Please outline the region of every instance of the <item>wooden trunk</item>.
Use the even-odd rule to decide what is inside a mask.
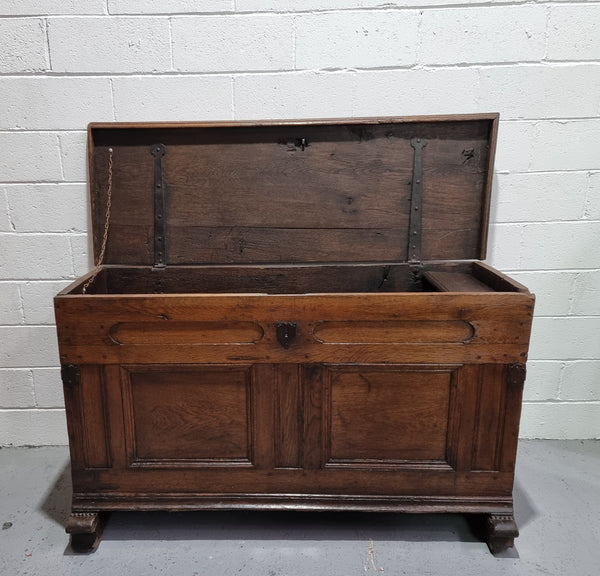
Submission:
[[[261,123],[175,124],[94,124],[89,126],[89,167],[96,269],[54,298],[69,432],[73,481],[73,513],[67,527],[75,549],[97,546],[107,510],[285,509],[479,513],[487,515],[486,539],[493,552],[510,546],[518,532],[514,522],[512,493],[522,391],[534,300],[527,289],[484,263],[497,115]]]

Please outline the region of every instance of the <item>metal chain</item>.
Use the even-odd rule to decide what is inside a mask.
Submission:
[[[112,201],[112,189],[113,167],[113,149],[109,147],[108,174],[107,203],[106,206],[106,215],[101,249],[96,267],[93,273],[83,286],[82,289],[82,293],[85,294],[89,286],[93,283],[100,271],[104,258],[106,250],[108,238],[108,234],[110,222],[110,217]]]

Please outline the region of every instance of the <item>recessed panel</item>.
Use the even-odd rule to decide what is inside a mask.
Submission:
[[[217,368],[203,367],[202,369],[181,371],[143,371],[130,373],[131,430],[133,449],[133,461],[139,463],[148,462],[197,461],[216,465],[233,461],[250,463],[250,421],[251,405],[249,389],[249,370],[223,367]]]
[[[381,321],[325,321],[316,326],[313,333],[317,340],[324,343],[342,343],[365,344],[394,343],[453,343],[466,342],[472,338],[474,334],[473,326],[469,323],[461,320],[449,321],[433,321],[429,320],[411,321],[397,321],[383,320]]]
[[[330,414],[329,463],[370,463],[374,465],[397,464],[409,461],[445,461],[452,371],[409,370],[382,368],[357,367],[347,371],[336,371],[332,373],[330,392]]]
[[[164,320],[160,321],[127,322],[114,324],[109,331],[109,336],[114,343],[121,345],[145,345],[168,344],[172,345],[201,344],[217,345],[222,344],[251,344],[260,340],[265,335],[261,326],[253,322],[223,321],[219,322],[177,321]]]

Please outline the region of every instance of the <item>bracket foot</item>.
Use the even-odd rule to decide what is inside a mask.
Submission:
[[[70,515],[66,525],[66,532],[71,535],[71,547],[74,552],[83,553],[87,553],[94,552],[99,545],[108,515],[102,512],[93,512],[77,513],[75,512]]]
[[[490,551],[494,554],[502,552],[509,548],[514,546],[514,538],[518,537],[519,533],[518,528],[512,513],[503,514],[494,513],[487,515],[485,539]]]

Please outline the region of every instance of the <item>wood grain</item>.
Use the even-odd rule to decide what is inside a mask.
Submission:
[[[520,293],[497,293],[492,301],[488,294],[464,293],[382,293],[378,294],[339,294],[268,296],[242,294],[238,295],[72,296],[57,297],[55,306],[61,362],[128,363],[145,362],[149,356],[157,362],[229,362],[233,363],[264,362],[354,362],[359,361],[392,362],[402,357],[408,362],[430,362],[433,353],[439,362],[507,363],[523,361],[527,352],[533,308],[533,297]],[[349,317],[364,327],[363,322],[401,322],[413,325],[416,333],[433,334],[431,322],[469,323],[474,329],[474,335],[466,341],[434,342],[429,346],[417,341],[394,341],[324,344],[311,335],[321,322],[347,322]],[[169,322],[173,322],[176,333],[181,334],[181,322],[254,322],[264,330],[264,337],[251,344],[185,342],[167,336],[162,343],[118,344],[110,338],[110,327],[120,323],[148,323],[152,327],[160,319],[168,331]],[[288,349],[283,349],[276,338],[274,323],[284,321],[298,322],[300,335]]]
[[[406,258],[413,158],[412,137],[427,139],[423,160],[423,259],[459,259],[484,257],[491,167],[497,115],[425,118],[272,123],[154,124],[150,125],[92,124],[89,129],[92,212],[96,261],[99,253],[107,203],[109,146],[113,151],[113,183],[111,223],[105,264],[153,264],[153,192],[154,162],[149,150],[156,142],[167,146],[163,160],[166,201],[168,264],[285,262],[402,261]]]
[[[431,461],[446,462],[446,446],[451,378],[452,370],[363,366],[355,367],[336,367],[330,377],[328,395],[328,414],[327,463],[331,465],[345,464],[351,467],[391,467],[401,464]]]
[[[131,444],[130,449],[132,464],[156,466],[173,466],[182,461],[189,465],[251,465],[251,427],[253,422],[249,367],[209,366],[198,368],[167,370],[163,367],[140,367],[129,370],[129,380],[124,392],[128,417],[125,422]]]

